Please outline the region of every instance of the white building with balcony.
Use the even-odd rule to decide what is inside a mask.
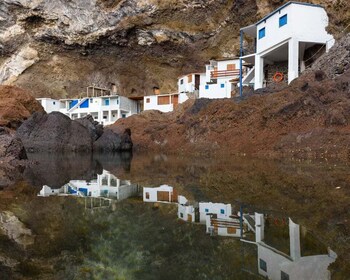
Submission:
[[[220,60],[211,60],[210,64],[206,65],[205,82],[200,84],[199,98],[208,98],[212,99],[221,98],[230,98],[234,96],[236,92],[237,85],[239,81],[240,67],[240,63],[239,59],[224,59]]]
[[[263,18],[255,24],[245,27],[241,29],[241,68],[246,65],[250,65],[250,70],[247,74],[240,82],[241,85],[254,85],[254,89],[262,88],[271,83],[280,82],[284,81],[289,83],[300,75],[321,51],[327,51],[333,46],[334,42],[333,36],[327,33],[326,28],[328,25],[328,16],[323,6],[312,4],[292,1],[287,3]],[[249,53],[244,42],[244,37],[249,37],[250,41],[254,42]]]
[[[41,104],[47,113],[50,113],[56,111],[60,112],[68,116],[72,119],[82,118],[90,114],[95,120],[104,125],[109,125],[121,118],[125,118],[140,112],[140,104],[137,100],[133,100],[119,95],[109,90],[95,87],[88,87],[86,97],[75,98],[71,99],[59,99],[59,100],[48,98],[39,98],[37,99]]]

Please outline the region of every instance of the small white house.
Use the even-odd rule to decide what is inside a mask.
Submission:
[[[58,111],[68,116],[72,119],[82,118],[88,115],[92,115],[93,119],[104,125],[109,125],[121,118],[125,118],[140,112],[140,106],[139,102],[116,94],[116,93],[109,90],[95,87],[88,87],[86,97],[71,99],[63,99],[57,100],[49,98],[39,98],[37,99],[41,104],[47,113]]]
[[[176,190],[172,187],[167,185],[161,185],[160,187],[154,188],[143,188],[143,201],[146,202],[177,202],[178,197],[177,196]]]
[[[188,200],[183,196],[179,195],[178,198],[178,218],[184,221],[189,222],[196,222],[199,213],[198,209],[198,205],[197,207],[193,205],[189,205]]]
[[[212,99],[221,98],[229,98],[233,97],[236,93],[237,85],[239,81],[240,69],[240,59],[223,59],[221,60],[211,60],[210,64],[206,65],[205,82],[201,83],[199,93],[199,98],[208,98]]]
[[[258,270],[259,274],[266,278],[274,280],[287,279],[292,280],[309,279],[326,280],[330,279],[330,272],[327,267],[333,262],[334,262],[337,256],[332,250],[328,249],[328,254],[310,255],[302,256],[301,235],[300,226],[289,219],[289,254],[288,254],[270,246],[264,242],[266,232],[265,231],[265,220],[263,214],[255,213],[256,228],[255,233],[258,252]]]
[[[193,73],[179,77],[178,82],[178,93],[184,93],[193,94],[194,97],[198,97],[200,86],[206,82],[206,73]]]
[[[326,28],[328,25],[328,16],[323,6],[312,4],[292,1],[285,4],[263,18],[255,24],[241,28],[241,66],[249,65],[250,70],[240,83],[243,85],[254,85],[255,89],[263,88],[270,83],[278,83],[284,81],[289,83],[293,80],[298,77],[300,72],[304,71],[305,67],[313,61],[313,57],[322,51],[328,51],[334,43],[334,37],[326,32]],[[250,45],[244,44],[244,35],[248,36],[254,44]]]
[[[218,218],[218,214],[208,214],[210,215],[206,215],[206,233],[213,235],[225,236],[230,237],[241,237],[241,236],[243,229],[241,226],[240,222],[239,217],[235,216],[232,216],[224,218]]]
[[[216,214],[219,219],[225,218],[229,218],[232,214],[232,208],[231,204],[218,203],[206,202],[201,202],[200,201],[199,206],[200,223],[205,224],[206,224],[206,219],[207,215],[214,214]]]
[[[119,201],[131,197],[140,195],[140,186],[133,184],[127,180],[121,180],[116,177],[108,172],[104,170],[101,175],[97,175],[96,179],[88,181],[84,180],[72,180],[68,183],[58,189],[53,189],[46,185],[45,184],[37,196],[45,196],[43,197],[58,195],[69,195],[85,197],[102,197],[115,199]]]
[[[158,94],[146,96],[144,98],[144,110],[158,110],[165,113],[173,111],[176,107],[177,105],[182,103],[189,99],[186,93],[175,93],[173,94]]]

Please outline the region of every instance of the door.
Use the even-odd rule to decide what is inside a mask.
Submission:
[[[188,214],[187,216],[187,220],[188,222],[192,222],[192,215]]]
[[[200,84],[200,75],[195,75],[195,90],[199,90]]]
[[[165,201],[169,202],[170,198],[170,193],[166,191],[158,191],[157,194],[157,201]]]
[[[173,100],[174,109],[178,104],[179,100],[179,96],[177,95],[173,95],[172,102]]]

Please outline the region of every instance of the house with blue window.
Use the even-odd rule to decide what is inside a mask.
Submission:
[[[206,218],[207,216],[212,214],[216,214],[218,218],[227,218],[231,216],[232,214],[232,208],[231,204],[218,203],[206,202],[200,202],[199,205],[199,213],[200,217],[199,219],[201,224],[206,224]]]
[[[326,28],[328,25],[328,17],[324,8],[320,5],[290,1],[264,17],[256,23],[240,29],[241,38],[240,71],[245,66],[249,68],[246,75],[240,81],[240,89],[243,86],[252,86],[256,89],[265,87],[272,83],[289,83],[296,78],[316,59],[323,53],[327,51],[333,46],[334,42],[333,36],[327,33]]]
[[[104,125],[108,125],[112,124],[119,119],[128,117],[141,111],[141,105],[138,100],[134,100],[117,94],[115,89],[110,90],[93,86],[88,86],[86,92],[86,96],[77,98],[67,99],[59,99],[59,100],[48,98],[39,98],[37,99],[41,104],[46,112],[49,113],[55,111],[61,112],[74,120],[80,118],[90,115],[94,118],[94,120]]]
[[[223,98],[230,98],[236,95],[237,89],[237,85],[239,81],[240,67],[240,60],[237,58],[226,58],[224,59],[211,60],[209,64],[206,65],[205,80],[201,84],[199,90],[199,98],[208,98],[212,99]]]

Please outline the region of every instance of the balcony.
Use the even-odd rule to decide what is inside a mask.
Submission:
[[[229,77],[239,76],[239,69],[234,69],[236,70],[217,70],[211,71],[210,76],[211,74],[211,79],[213,79]]]

